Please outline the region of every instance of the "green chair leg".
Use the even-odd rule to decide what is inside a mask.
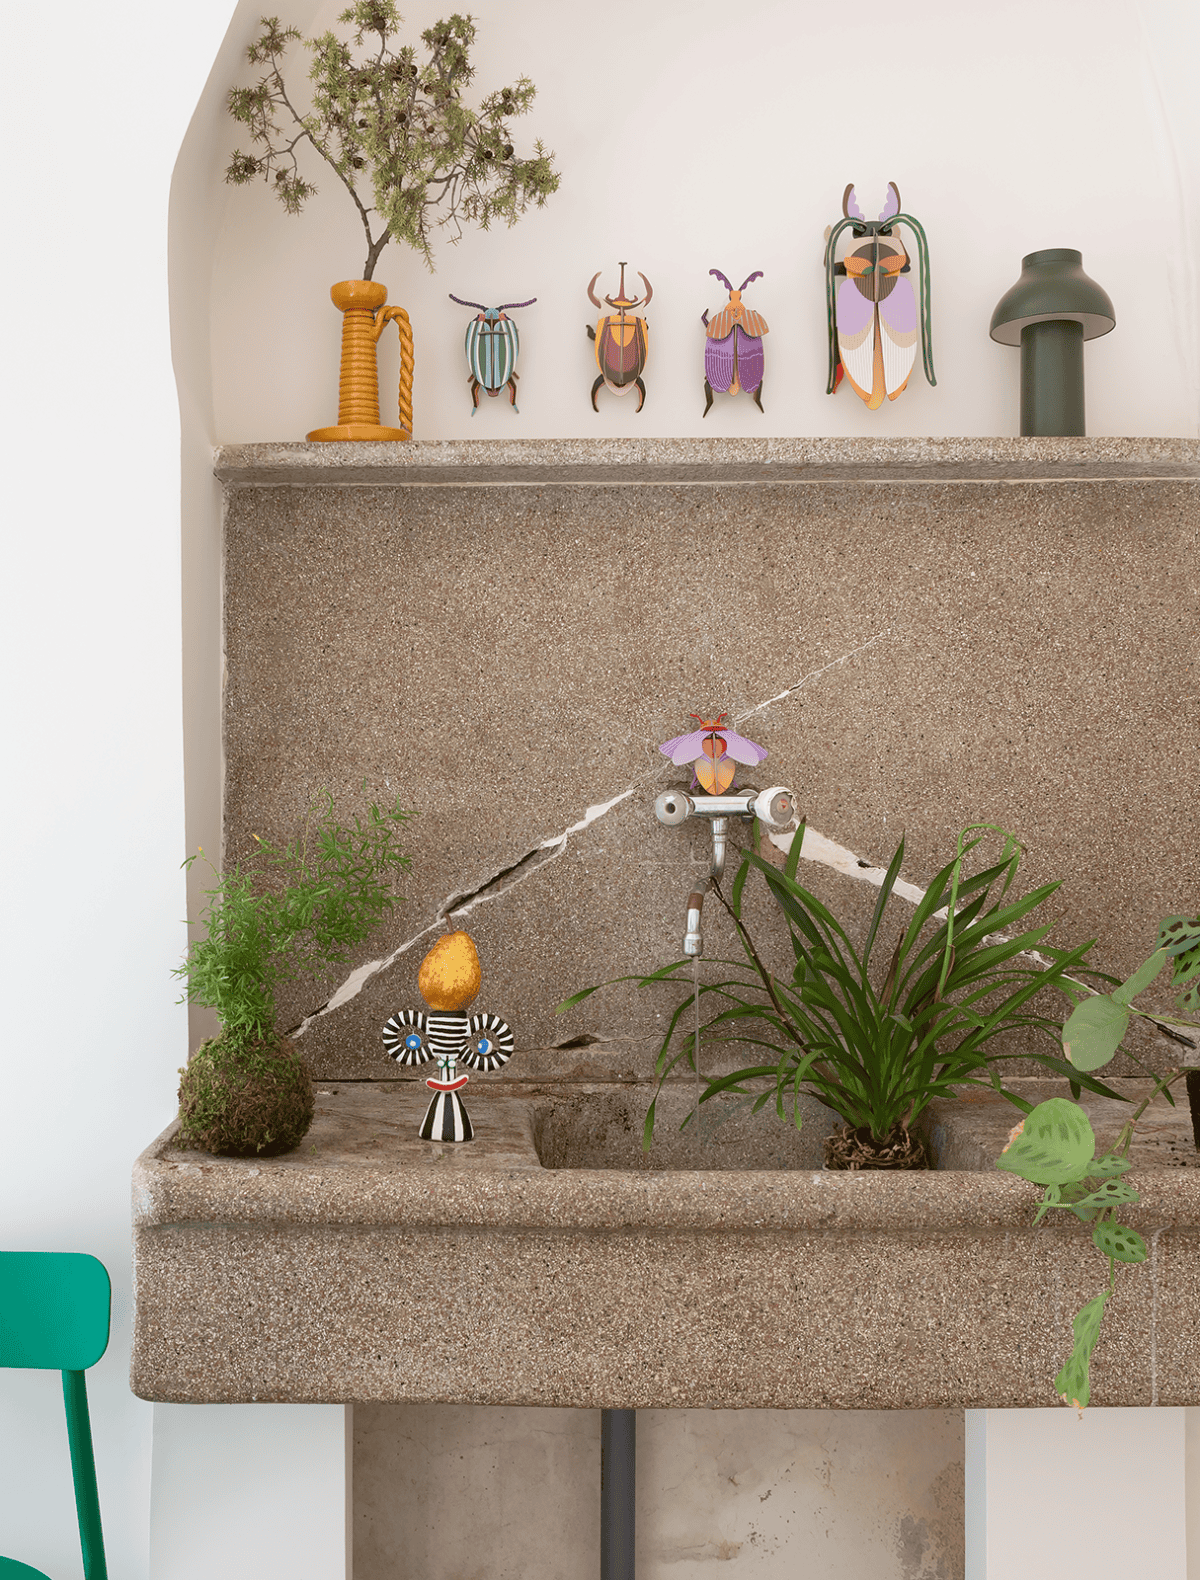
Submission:
[[[85,1374],[81,1371],[63,1370],[62,1379],[85,1580],[107,1580],[107,1574],[87,1399]]]

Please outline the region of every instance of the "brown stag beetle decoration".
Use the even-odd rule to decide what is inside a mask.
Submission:
[[[645,368],[648,351],[648,327],[646,319],[633,310],[649,304],[653,294],[652,287],[644,274],[638,273],[645,289],[644,299],[630,298],[625,295],[624,272],[627,263],[620,262],[621,278],[618,296],[598,299],[594,290],[600,271],[595,275],[589,285],[587,294],[594,305],[601,309],[606,305],[617,312],[601,316],[595,328],[587,325],[587,333],[594,342],[599,375],[592,386],[591,399],[594,410],[598,412],[596,397],[602,384],[619,396],[636,387],[639,393],[637,412],[643,408],[646,390],[641,375]]]

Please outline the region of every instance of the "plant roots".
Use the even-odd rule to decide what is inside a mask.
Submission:
[[[928,1169],[931,1165],[925,1140],[921,1136],[912,1134],[904,1124],[897,1125],[882,1139],[875,1138],[868,1127],[855,1128],[846,1124],[824,1139],[825,1168],[832,1170],[849,1170],[884,1169],[893,1170]]]

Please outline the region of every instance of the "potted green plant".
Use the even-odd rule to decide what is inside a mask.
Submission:
[[[1141,1264],[1148,1255],[1144,1237],[1120,1219],[1126,1207],[1138,1204],[1140,1194],[1125,1178],[1136,1124],[1156,1097],[1180,1080],[1187,1079],[1194,1138],[1200,1148],[1200,1071],[1180,1063],[1153,1078],[1153,1086],[1123,1126],[1113,1146],[1098,1159],[1095,1133],[1081,1105],[1058,1097],[1038,1104],[1014,1130],[995,1166],[1045,1188],[1034,1225],[1052,1211],[1069,1212],[1091,1228],[1092,1242],[1108,1263],[1108,1286],[1080,1309],[1072,1324],[1073,1349],[1053,1382],[1062,1401],[1082,1411],[1090,1400],[1090,1364],[1107,1306],[1116,1289],[1116,1264]],[[1169,916],[1161,923],[1155,952],[1113,992],[1091,995],[1077,1005],[1061,1031],[1064,1051],[1073,1071],[1089,1072],[1106,1066],[1119,1051],[1133,1016],[1152,1020],[1167,1036],[1195,1054],[1198,1043],[1181,1028],[1197,1029],[1198,1023],[1187,1018],[1166,1020],[1135,1005],[1133,999],[1148,988],[1169,964],[1180,1010],[1200,1012],[1200,916]]]
[[[221,1034],[202,1043],[181,1072],[178,1144],[229,1156],[275,1155],[295,1148],[312,1123],[313,1084],[294,1043],[276,1030],[276,994],[281,984],[344,962],[395,906],[394,877],[410,863],[399,847],[400,832],[413,814],[396,805],[384,810],[373,804],[347,825],[337,819],[332,798],[327,792],[311,811],[302,834],[280,848],[256,837],[260,862],[217,871],[202,918],[206,936],[196,939],[175,974],[185,980],[185,1000],[212,1008],[221,1020]]]
[[[468,57],[477,32],[472,17],[454,14],[420,34],[427,58],[419,62],[414,46],[394,43],[402,20],[392,0],[356,0],[337,19],[354,31],[350,40],[329,32],[303,42],[310,55],[311,107],[305,112],[283,79],[283,55],[302,35],[275,17],[262,18],[260,35],[246,52],[249,63],[267,68],[255,85],[231,89],[227,101],[230,114],[249,131],[253,151],[234,150],[225,180],[242,185],[261,176],[288,214],[298,215],[317,189],[300,168],[306,150],[324,162],[348,194],[363,229],[366,250],[361,279],[339,282],[330,293],[343,315],[341,402],[337,427],[313,430],[310,440],[407,439],[411,433],[412,337],[403,308],[384,308],[387,289],[373,279],[380,254],[392,239],[417,251],[432,271],[431,227],[449,226],[456,241],[466,221],[486,229],[498,219],[511,226],[532,205],[541,206],[560,184],[551,153],[537,140],[530,158],[517,155],[510,122],[528,111],[537,91],[528,77],[485,95],[474,110],[463,96],[475,73]],[[400,429],[380,427],[374,346],[386,318],[397,321],[402,348]]]
[[[954,858],[937,873],[883,960],[877,953],[906,848],[902,839],[888,867],[861,950],[828,908],[796,879],[804,827],[800,827],[782,870],[747,850],[727,899],[718,882],[711,888],[734,922],[745,958],[715,962],[728,973],[698,986],[710,1012],[699,1029],[709,1046],[755,1048],[757,1061],[708,1082],[701,1103],[728,1092],[744,1095],[757,1111],[773,1100],[778,1115],[802,1122],[798,1096],[813,1095],[843,1121],[825,1143],[826,1163],[833,1168],[920,1168],[930,1161],[916,1123],[930,1102],[971,1084],[992,1087],[1025,1112],[1031,1106],[1002,1083],[1004,1061],[1032,1057],[1050,1071],[1109,1096],[1117,1095],[1065,1061],[1058,1045],[1061,1024],[1034,1001],[1047,990],[1057,990],[1071,1006],[1088,991],[1083,982],[1091,941],[1068,951],[1046,943],[1051,924],[1023,925],[1059,886],[1050,883],[1012,900],[1008,896],[1019,866],[1020,846],[1006,833],[1000,860],[979,870],[966,870],[986,831],[982,825],[962,831]],[[751,871],[760,872],[788,930],[795,966],[789,979],[768,968],[742,917],[742,891]],[[695,1034],[687,1021],[696,996],[694,988],[675,1006],[656,1061],[660,1086],[678,1062],[692,1059]],[[1005,1052],[995,1039],[1022,1027],[1053,1041],[1055,1052]],[[680,985],[678,973],[691,962],[680,961],[638,980],[643,986]],[[655,1102],[646,1117],[645,1144],[653,1137]],[[596,990],[588,989],[566,1001],[563,1009]]]

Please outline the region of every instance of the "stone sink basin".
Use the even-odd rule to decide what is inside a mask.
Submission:
[[[134,1173],[136,1302],[132,1386],[144,1398],[164,1401],[427,1402],[626,1408],[701,1407],[961,1408],[1052,1405],[1051,1380],[1069,1349],[1071,1317],[1106,1281],[1108,1267],[1074,1218],[1031,1229],[1037,1189],[990,1168],[1016,1116],[1009,1105],[977,1092],[931,1111],[928,1131],[940,1164],[937,1173],[824,1173],[820,1145],[830,1117],[814,1103],[801,1133],[767,1113],[751,1117],[732,1103],[699,1131],[677,1128],[694,1095],[683,1082],[664,1093],[654,1153],[640,1151],[647,1086],[493,1080],[468,1090],[477,1139],[465,1147],[416,1140],[428,1093],[417,1080],[322,1084],[314,1126],[297,1153],[271,1160],[219,1159],[173,1147],[173,1125],[138,1160]],[[1129,1216],[1152,1246],[1147,1264],[1122,1270],[1092,1369],[1094,1400],[1109,1405],[1200,1404],[1200,1175],[1186,1114],[1158,1102],[1140,1126],[1133,1177],[1143,1201]],[[1101,1143],[1116,1131],[1124,1104],[1090,1104]],[[1047,1083],[1026,1082],[1031,1101],[1057,1090]]]

